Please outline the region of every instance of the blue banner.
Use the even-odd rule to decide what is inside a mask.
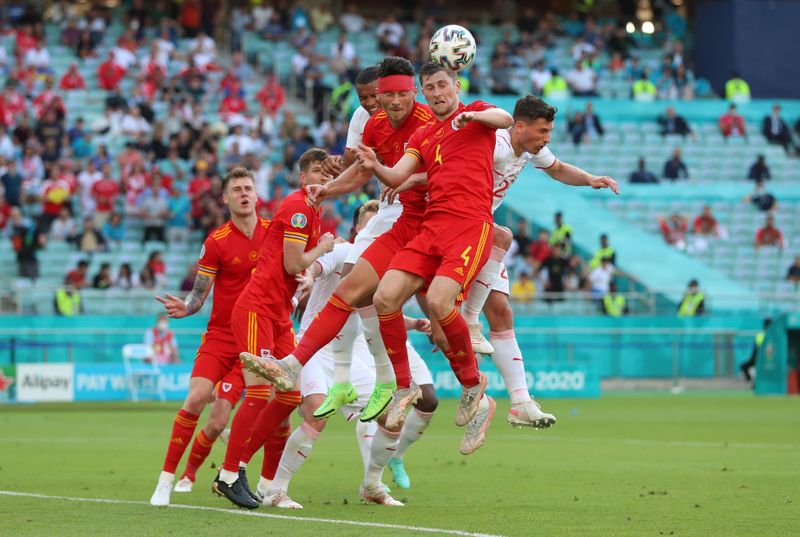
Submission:
[[[134,381],[129,379],[123,364],[75,364],[74,401],[122,401],[131,399],[130,382],[136,382],[141,399],[157,399],[158,387],[162,387],[166,400],[182,401],[188,392],[192,364],[165,365],[160,367],[160,373],[158,377],[147,375],[137,374]]]

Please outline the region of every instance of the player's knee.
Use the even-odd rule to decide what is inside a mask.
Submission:
[[[436,319],[441,319],[449,315],[452,311],[454,307],[454,302],[444,295],[436,292],[429,292],[427,296],[428,305],[433,318]]]
[[[356,278],[350,277],[346,278],[343,278],[339,283],[335,291],[336,295],[348,304],[352,306],[356,306],[362,300],[364,292],[363,291],[361,282],[358,282]]]
[[[395,312],[400,308],[396,303],[396,301],[385,292],[379,289],[375,294],[373,298],[373,304],[378,312],[383,314]]]
[[[510,247],[512,243],[513,239],[513,235],[510,229],[502,226],[495,226],[494,230],[493,241],[493,245],[503,250],[507,251]]]
[[[209,401],[209,395],[203,390],[191,390],[184,401],[183,409],[194,414],[200,414],[203,410],[205,406]]]
[[[414,407],[421,412],[430,413],[434,412],[438,406],[438,400],[433,385],[428,384],[420,386],[422,393],[422,398],[415,403]]]
[[[205,433],[208,438],[217,438],[222,432],[227,425],[228,417],[227,415],[223,416],[211,416],[206,424],[204,428]]]

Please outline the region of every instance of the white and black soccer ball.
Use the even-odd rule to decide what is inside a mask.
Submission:
[[[456,72],[467,68],[474,60],[477,48],[474,37],[466,28],[456,25],[447,25],[437,30],[431,39],[429,48],[431,60]]]

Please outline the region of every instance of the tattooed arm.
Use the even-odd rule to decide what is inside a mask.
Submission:
[[[172,318],[180,318],[192,315],[198,311],[203,305],[208,296],[215,278],[198,273],[195,279],[192,291],[188,294],[184,300],[169,294],[165,294],[165,297],[155,297],[156,300],[163,304],[168,315]]]

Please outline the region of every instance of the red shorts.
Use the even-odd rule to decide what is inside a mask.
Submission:
[[[241,364],[236,364],[224,377],[215,387],[218,399],[223,399],[229,401],[234,408],[238,403],[242,395],[245,386],[243,376]]]
[[[206,378],[216,385],[231,369],[240,367],[239,356],[240,350],[228,334],[222,334],[216,330],[211,330],[203,334],[195,359],[191,377],[199,377]]]
[[[419,234],[394,256],[388,269],[400,270],[421,276],[429,285],[434,276],[445,276],[461,284],[465,292],[490,255],[493,238],[493,223],[473,220],[455,221],[451,218],[447,218],[435,216],[424,222]]]
[[[231,326],[237,348],[241,351],[246,351],[252,354],[265,356],[269,355],[278,358],[283,358],[294,350],[296,343],[292,322],[288,318],[284,320],[278,320],[246,309],[236,304],[233,309],[231,315]]]
[[[419,233],[423,221],[417,218],[403,218],[402,215],[394,224],[391,229],[377,237],[373,243],[364,251],[361,257],[369,262],[380,278],[382,278],[389,266],[395,254],[400,250]]]

